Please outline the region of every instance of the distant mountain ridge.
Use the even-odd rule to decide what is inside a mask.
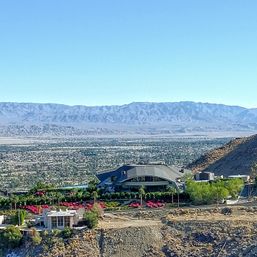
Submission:
[[[249,109],[243,107],[204,103],[186,102],[175,102],[159,103],[137,102],[124,105],[102,106],[93,106],[95,107],[76,105],[78,106],[71,106],[59,104],[14,103],[0,103],[0,135],[9,131],[10,135],[16,128],[18,135],[23,128],[30,130],[32,125],[36,129],[45,131],[44,126],[48,131],[46,132],[51,134],[52,128],[57,126],[61,128],[61,131],[70,130],[72,126],[75,134],[84,133],[89,130],[102,130],[111,132],[118,131],[124,132],[140,128],[139,131],[148,131],[163,130],[171,133],[175,132],[208,131],[228,131],[232,130],[245,131],[243,130],[253,131],[257,131],[257,108]]]

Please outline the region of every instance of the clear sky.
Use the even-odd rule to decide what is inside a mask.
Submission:
[[[161,102],[186,100],[230,104],[257,108],[257,0],[251,0],[54,0],[0,0],[0,101],[37,102],[46,102],[70,104],[97,105],[123,104],[135,101],[148,101]]]

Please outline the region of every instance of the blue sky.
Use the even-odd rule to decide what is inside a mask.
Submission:
[[[257,107],[257,0],[251,0],[126,0],[46,0],[42,1],[28,0],[1,0],[0,8],[0,101],[37,102],[49,102],[70,104],[97,105],[123,104],[135,101],[148,101],[161,102],[186,100],[240,105],[248,107]]]

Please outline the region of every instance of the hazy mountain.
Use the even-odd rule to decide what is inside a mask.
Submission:
[[[257,130],[257,109],[249,109],[237,106],[230,106],[215,104],[187,102],[176,102],[172,103],[134,103],[118,106],[98,106],[94,107],[82,106],[72,106],[57,104],[12,103],[0,103],[0,134],[23,134],[22,131],[27,133],[38,134],[52,133],[63,134],[71,133],[76,134],[86,134],[95,131],[99,131],[96,133],[122,133],[130,131],[149,133],[173,133],[215,131],[253,131]]]
[[[243,138],[238,138],[231,141],[225,145],[219,148],[213,150],[200,157],[200,158],[187,166],[187,168],[192,170],[195,172],[202,171],[206,171],[213,172],[217,175],[224,175],[226,176],[238,174],[245,174],[249,175],[251,172],[251,168],[255,162],[257,164],[257,135]]]

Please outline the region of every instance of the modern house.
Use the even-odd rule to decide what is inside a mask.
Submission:
[[[82,220],[85,211],[84,209],[74,210],[69,210],[61,211],[63,210],[55,211],[51,211],[47,209],[44,209],[43,214],[43,222],[45,227],[50,230],[53,229],[63,229],[66,227],[72,228],[75,224],[76,226],[80,220]]]
[[[178,188],[180,184],[180,178],[185,174],[191,172],[188,170],[180,169],[176,167],[172,166],[168,166],[163,164],[148,164],[144,165],[124,165],[114,170],[106,171],[98,173],[97,176],[100,181],[98,187],[110,192],[119,191],[137,191],[141,186],[145,187],[147,191],[159,191],[164,190],[170,185]]]

